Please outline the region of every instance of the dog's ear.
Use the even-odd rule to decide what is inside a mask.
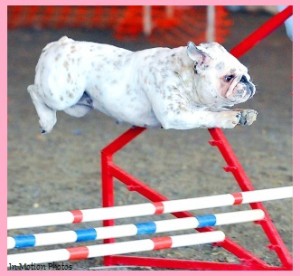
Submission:
[[[188,42],[187,47],[187,53],[190,59],[194,61],[196,63],[200,65],[206,64],[206,66],[209,62],[209,61],[211,58],[207,53],[202,50],[201,50],[192,42]]]

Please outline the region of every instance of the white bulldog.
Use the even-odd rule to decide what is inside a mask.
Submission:
[[[203,43],[198,46],[191,42],[186,46],[171,49],[167,48],[155,48],[134,52],[110,45],[75,41],[67,37],[63,37],[57,41],[50,43],[44,48],[37,64],[34,84],[29,86],[28,89],[40,120],[40,124],[43,133],[50,132],[57,121],[56,116],[56,111],[63,111],[72,116],[81,117],[94,108],[114,118],[120,122],[126,122],[132,125],[146,127],[153,127],[160,126],[166,129],[215,128],[232,128],[239,124],[244,125],[249,125],[256,120],[257,112],[249,109],[243,110],[230,110],[226,108],[246,101],[254,95],[255,87],[251,81],[247,68],[228,52],[219,43]]]

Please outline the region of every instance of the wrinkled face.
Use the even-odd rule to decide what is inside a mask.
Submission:
[[[210,105],[215,107],[230,106],[247,101],[250,98],[254,95],[256,90],[254,85],[250,80],[247,68],[242,64],[219,44],[214,42],[212,43],[203,43],[196,47],[195,45],[188,44],[188,55],[194,62],[194,70],[195,74],[194,78],[197,91],[201,100]]]

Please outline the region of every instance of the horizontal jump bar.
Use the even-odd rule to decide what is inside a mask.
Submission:
[[[33,264],[55,262],[63,261],[80,260],[97,257],[112,255],[156,250],[201,244],[220,242],[224,241],[226,235],[221,231],[214,231],[210,232],[201,233],[162,237],[156,237],[149,239],[131,241],[115,243],[85,246],[43,251],[24,253],[7,255],[7,267],[14,269],[14,266],[18,266],[26,264]]]
[[[289,198],[293,197],[293,188],[291,186],[277,188],[267,189],[219,195],[210,196],[176,200],[148,203],[111,207],[69,211],[52,213],[8,217],[7,222],[7,226],[8,230],[35,227],[66,224],[105,220],[112,219],[135,217],[149,215],[170,213],[193,210],[217,207],[235,205],[280,199]]]
[[[110,238],[128,237],[130,236],[152,234],[174,231],[207,227],[214,226],[232,224],[263,220],[265,213],[259,209],[252,210],[215,214],[203,215],[199,216],[157,221],[153,221],[131,224],[83,229],[56,232],[25,235],[19,235],[7,238],[7,249],[18,248],[23,248],[61,244],[79,242],[86,242]]]

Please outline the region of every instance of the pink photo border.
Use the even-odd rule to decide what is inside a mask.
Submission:
[[[1,190],[1,194],[4,195],[1,200],[0,240],[1,252],[3,249],[3,254],[1,254],[0,269],[1,275],[17,275],[17,273],[24,273],[28,275],[45,273],[52,274],[54,271],[46,271],[42,272],[34,271],[24,271],[20,272],[14,271],[7,271],[6,264],[6,224],[7,210],[6,206],[7,198],[7,103],[7,6],[10,5],[147,5],[216,5],[294,5],[294,26],[300,26],[299,12],[300,10],[300,1],[296,0],[287,0],[283,1],[271,0],[267,1],[249,0],[232,1],[224,0],[225,1],[217,0],[184,0],[186,1],[154,0],[150,1],[140,0],[123,1],[111,0],[102,1],[90,0],[85,1],[81,0],[65,1],[59,0],[48,1],[32,0],[2,0],[0,3],[0,23],[1,49],[0,54],[1,66],[0,73],[1,83],[0,102],[1,106],[0,111],[0,160],[1,164],[0,168]],[[295,77],[299,71],[299,65],[300,55],[297,49],[300,41],[299,30],[294,27],[293,43],[294,47],[293,64],[293,89],[294,87],[293,100],[294,107],[293,114],[293,118],[300,118],[300,108],[297,108],[299,104],[299,93],[296,89],[300,87],[300,78]],[[300,270],[300,265],[297,261],[300,257],[299,251],[300,243],[299,230],[300,222],[296,218],[294,222],[293,240],[294,242],[293,259],[296,260],[293,271],[287,272],[242,272],[222,271],[222,273],[248,273],[252,274],[261,273],[272,275],[274,273],[299,274]],[[293,163],[294,171],[293,175],[294,183],[294,197],[299,198],[299,188],[297,185],[299,178],[299,170],[296,169],[300,162],[299,157],[299,125],[297,120],[294,120],[293,129]],[[294,217],[299,216],[299,211],[300,205],[299,200],[294,200]],[[132,272],[101,271],[87,272],[83,273],[96,273],[131,274]],[[220,272],[206,271],[197,272],[212,275],[216,275]],[[165,272],[146,272],[149,273],[183,273],[178,271]],[[83,275],[81,271],[64,272],[69,273]],[[61,271],[56,273],[62,273]]]

